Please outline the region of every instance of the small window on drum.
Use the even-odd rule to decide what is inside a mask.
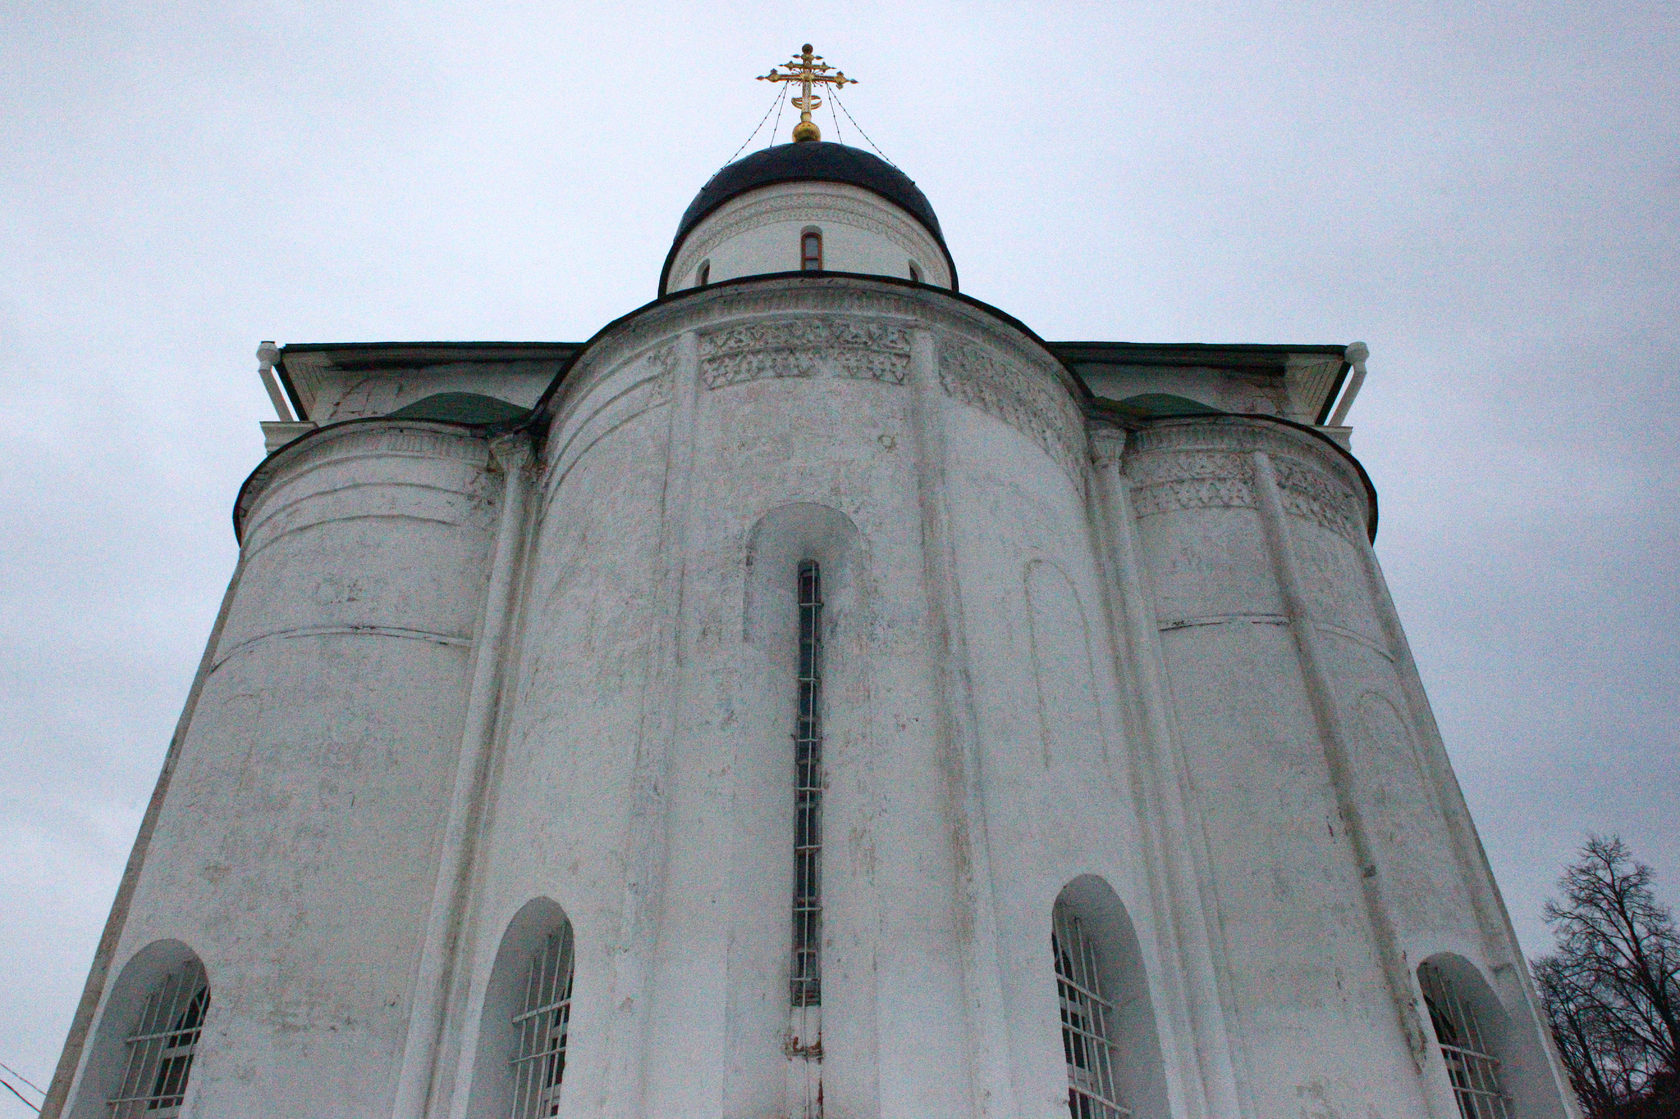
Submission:
[[[922,273],[915,261],[912,260],[908,262],[908,273],[911,280],[918,283],[922,282]]]
[[[800,268],[804,271],[819,271],[823,269],[823,248],[821,231],[813,228],[802,231],[800,243]]]
[[[709,285],[710,269],[710,264],[709,259],[701,262],[697,269],[695,287],[703,287]]]

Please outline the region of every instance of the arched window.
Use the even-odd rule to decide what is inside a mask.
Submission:
[[[209,991],[203,967],[192,958],[166,976],[154,987],[130,1033],[125,1037],[126,1057],[124,1070],[115,1095],[107,1100],[112,1119],[171,1119],[180,1113],[209,1002]]]
[[[1141,947],[1124,905],[1106,881],[1094,875],[1083,875],[1065,885],[1051,912],[1051,944],[1068,1103],[1071,1119],[1128,1119],[1170,1115],[1166,1076]]]
[[[802,232],[800,243],[801,248],[800,269],[806,271],[817,271],[823,269],[823,248],[821,230],[809,228]]]
[[[545,1119],[559,1114],[560,1099],[568,1064],[576,947],[571,924],[557,902],[539,897],[525,904],[510,922],[494,961],[485,992],[466,1113],[472,1119]]]
[[[908,273],[911,280],[918,283],[922,281],[922,273],[915,261],[912,260],[908,262]]]
[[[794,890],[792,902],[792,951],[790,963],[790,1000],[793,1008],[821,1005],[821,918],[822,794],[823,790],[821,709],[822,601],[820,566],[812,560],[799,563],[796,579],[798,613],[797,712],[794,733]]]
[[[1418,971],[1419,983],[1462,1119],[1511,1119],[1511,1100],[1500,1084],[1500,1062],[1496,1057],[1486,1026],[1461,982],[1455,982],[1447,967],[1431,959],[1420,965]]]
[[[703,260],[698,267],[696,277],[696,287],[703,287],[709,285],[710,268],[710,264],[709,260]]]
[[[1060,900],[1054,907],[1052,939],[1064,1054],[1067,1066],[1069,1111],[1073,1119],[1130,1119],[1132,1112],[1121,1103],[1116,1075],[1117,1053],[1113,1004],[1105,995],[1097,946],[1086,932],[1079,917]]]
[[[532,1119],[557,1115],[565,1068],[573,981],[572,935],[569,923],[547,937],[530,958],[524,988],[524,996],[511,1021],[518,1040],[512,1059],[515,1085],[512,1119]]]

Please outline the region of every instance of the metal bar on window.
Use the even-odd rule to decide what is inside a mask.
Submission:
[[[1500,1063],[1484,1040],[1481,1022],[1474,1010],[1439,967],[1426,962],[1419,967],[1419,981],[1456,1102],[1462,1119],[1511,1119],[1511,1098],[1503,1090],[1499,1081]]]
[[[795,1008],[821,1005],[821,861],[822,839],[822,737],[821,718],[822,602],[819,564],[808,561],[800,564],[797,572],[798,634],[797,711],[794,735],[794,883],[792,905],[792,944],[790,964],[790,1002]]]
[[[514,1078],[512,1119],[544,1119],[558,1114],[565,1067],[574,972],[573,939],[568,922],[547,938],[533,955],[526,977],[524,999],[511,1018],[516,1034],[516,1046],[511,1062]]]
[[[1065,1058],[1069,1077],[1068,1106],[1071,1119],[1132,1119],[1133,1112],[1122,1104],[1117,1084],[1114,1009],[1112,1001],[1103,995],[1098,947],[1084,929],[1077,915],[1059,901],[1053,911],[1052,947],[1055,964]]]
[[[180,1113],[209,1002],[209,992],[201,966],[191,960],[178,971],[165,977],[149,996],[134,1030],[124,1039],[127,1051],[117,1093],[106,1100],[112,1119],[135,1119],[141,1115],[154,1119],[170,1119]]]

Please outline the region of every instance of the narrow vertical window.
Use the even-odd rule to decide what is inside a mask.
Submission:
[[[815,229],[808,229],[801,234],[801,270],[810,271],[821,270],[823,266],[822,235],[820,231]]]
[[[512,1062],[515,1080],[512,1119],[545,1119],[559,1114],[560,1094],[565,1068],[573,978],[573,947],[570,922],[545,938],[530,960],[521,1003],[512,1020],[517,1040]]]
[[[916,263],[912,260],[908,262],[908,273],[911,280],[918,283],[922,281],[922,275],[920,270]]]
[[[202,967],[191,960],[161,982],[148,999],[134,1031],[125,1039],[128,1055],[117,1095],[108,1101],[113,1119],[172,1119],[180,1113],[210,996]]]
[[[1131,1119],[1133,1112],[1121,1103],[1115,1077],[1116,1046],[1113,1034],[1114,1007],[1103,992],[1097,948],[1069,907],[1058,901],[1053,910],[1052,944],[1059,1000],[1063,1043],[1069,1081],[1068,1102],[1071,1119]]]
[[[710,267],[709,259],[701,262],[697,270],[696,287],[703,287],[709,285]]]
[[[814,562],[803,562],[797,571],[798,625],[797,715],[794,733],[794,886],[792,904],[792,953],[790,963],[790,998],[793,1008],[821,1005],[820,939],[821,931],[822,762],[821,757],[821,641],[822,607],[819,565]]]
[[[1448,1073],[1456,1103],[1463,1119],[1510,1119],[1509,1099],[1499,1084],[1499,1062],[1484,1039],[1482,1025],[1470,1004],[1462,998],[1449,979],[1438,967],[1426,962],[1419,967],[1419,979],[1426,1005]]]

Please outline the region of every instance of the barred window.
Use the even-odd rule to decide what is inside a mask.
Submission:
[[[512,1060],[514,1083],[512,1119],[545,1119],[559,1114],[560,1093],[565,1070],[573,979],[573,938],[569,921],[545,938],[531,958],[524,985],[522,999],[512,1019],[517,1044]]]
[[[801,233],[801,270],[811,271],[823,269],[823,258],[822,235],[819,229],[807,229]]]
[[[794,886],[792,904],[792,953],[790,963],[790,1000],[793,1007],[821,1005],[820,937],[821,933],[822,765],[821,697],[822,611],[820,570],[817,562],[800,563],[797,574],[798,620],[797,714],[794,735]]]
[[[126,1060],[117,1094],[108,1101],[113,1119],[172,1119],[180,1114],[209,1001],[209,991],[203,967],[191,959],[161,981],[148,998],[133,1032],[125,1038]]]
[[[1117,1053],[1113,1005],[1103,990],[1097,947],[1074,912],[1059,900],[1053,910],[1052,944],[1060,1008],[1062,1036],[1069,1082],[1068,1103],[1071,1119],[1131,1119],[1133,1112],[1122,1104],[1116,1082]]]
[[[1426,961],[1418,969],[1419,981],[1460,1114],[1465,1119],[1511,1119],[1510,1099],[1502,1090],[1499,1079],[1500,1062],[1496,1059],[1485,1039],[1483,1026],[1469,1001],[1464,998],[1441,968]]]

